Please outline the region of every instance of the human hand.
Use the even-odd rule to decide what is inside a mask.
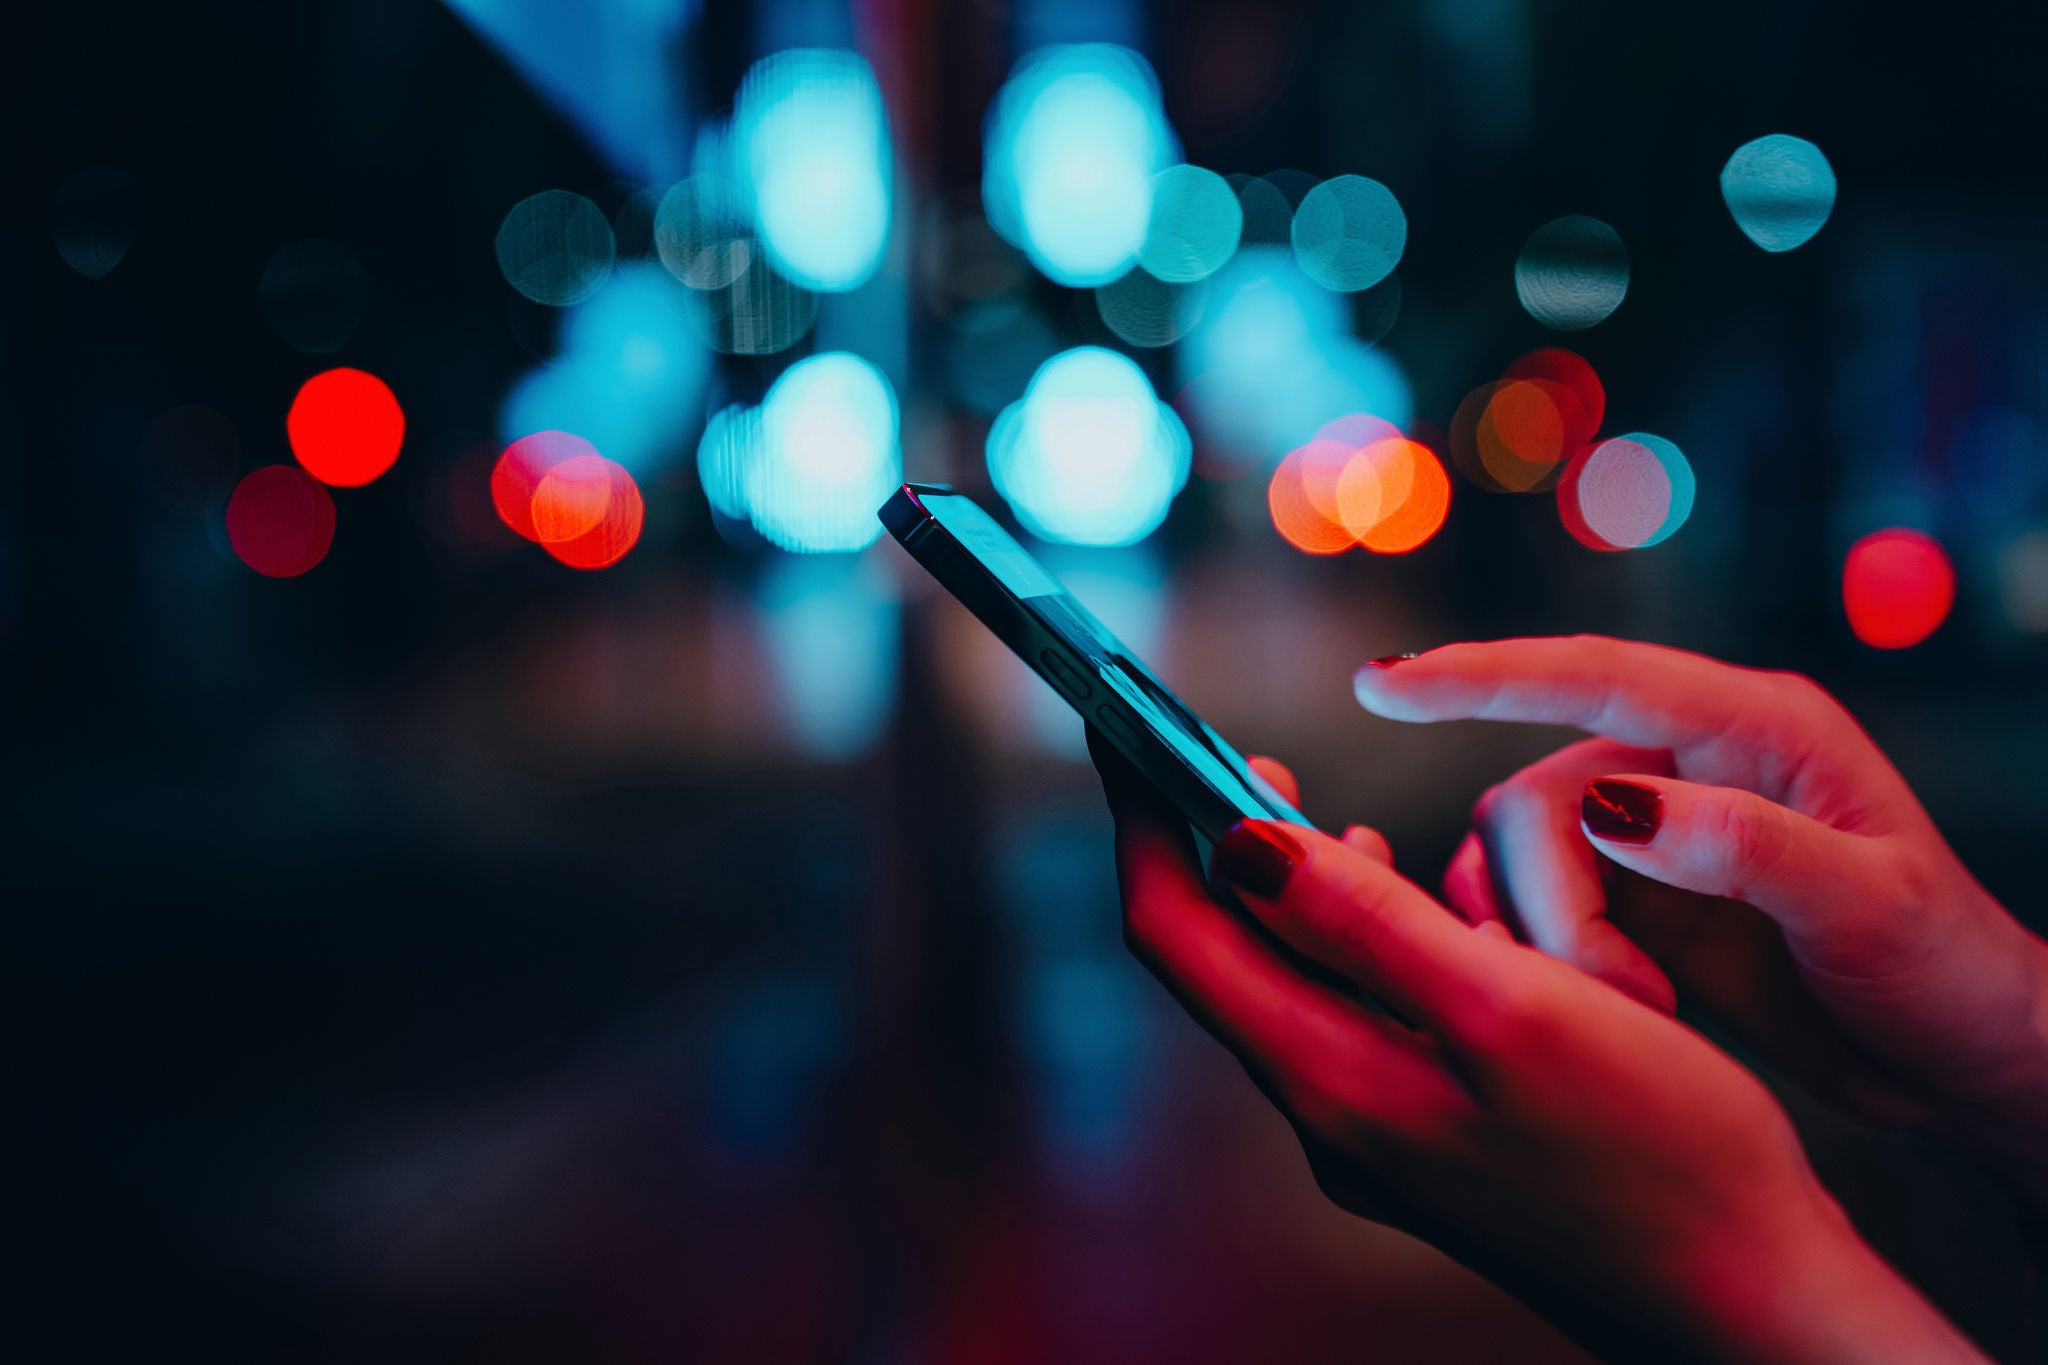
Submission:
[[[1477,718],[1573,725],[1593,733],[1489,790],[1445,878],[1446,898],[1470,919],[1512,919],[1533,944],[1666,1010],[1676,990],[1700,1002],[1746,1042],[1842,1106],[1869,1118],[1908,1122],[1933,1111],[2018,1161],[2039,1188],[2048,1188],[2048,948],[1986,894],[1951,851],[1901,777],[1840,704],[1803,676],[1738,668],[1670,648],[1592,637],[1456,644],[1359,671],[1357,697],[1373,713],[1409,722]]]
[[[1114,818],[1127,938],[1135,952],[1206,1027],[1233,1050],[1298,1131],[1320,1184],[1340,1205],[1426,1238],[1521,1296],[1595,1349],[1636,1358],[1978,1360],[1970,1345],[1864,1246],[1810,1171],[1788,1119],[1760,1082],[1681,1023],[1511,938],[1500,925],[1471,929],[1387,865],[1384,842],[1361,830],[1343,840],[1275,822],[1244,822],[1218,847],[1213,869],[1257,922],[1246,922],[1210,895],[1184,821],[1114,752],[1096,748]],[[1296,966],[1303,958],[1356,989],[1331,989]],[[1285,793],[1293,786],[1282,770],[1261,768]]]

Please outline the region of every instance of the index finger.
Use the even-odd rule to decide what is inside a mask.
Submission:
[[[1365,666],[1353,678],[1360,704],[1382,717],[1411,721],[1483,719],[1568,725],[1633,746],[1678,750],[1713,741],[1807,747],[1819,713],[1794,686],[1817,698],[1825,694],[1784,674],[1732,665],[1675,648],[1596,636],[1522,638],[1446,645],[1416,656]]]

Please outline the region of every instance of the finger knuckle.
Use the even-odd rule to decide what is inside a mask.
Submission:
[[[1746,887],[1771,873],[1777,854],[1771,824],[1753,803],[1739,801],[1713,804],[1709,809],[1700,831],[1719,855],[1727,872],[1728,894],[1737,900],[1746,899]]]

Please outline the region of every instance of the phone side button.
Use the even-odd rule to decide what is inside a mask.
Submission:
[[[1097,724],[1109,738],[1118,743],[1133,748],[1138,747],[1139,741],[1136,725],[1112,704],[1104,703],[1096,708],[1094,715]]]
[[[1075,700],[1082,700],[1089,696],[1092,690],[1088,682],[1055,650],[1047,649],[1041,652],[1040,661],[1059,687]]]

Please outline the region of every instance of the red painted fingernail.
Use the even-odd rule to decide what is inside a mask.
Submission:
[[[1582,797],[1582,819],[1590,834],[1608,841],[1631,844],[1648,844],[1656,833],[1662,817],[1662,796],[1652,787],[1615,778],[1603,778],[1590,781]]]
[[[1369,661],[1368,666],[1373,668],[1384,669],[1390,668],[1399,663],[1417,658],[1419,654],[1411,651],[1377,658]]]
[[[1305,848],[1271,822],[1245,819],[1237,822],[1214,850],[1214,869],[1239,889],[1269,900],[1281,893],[1294,869],[1306,856]]]

